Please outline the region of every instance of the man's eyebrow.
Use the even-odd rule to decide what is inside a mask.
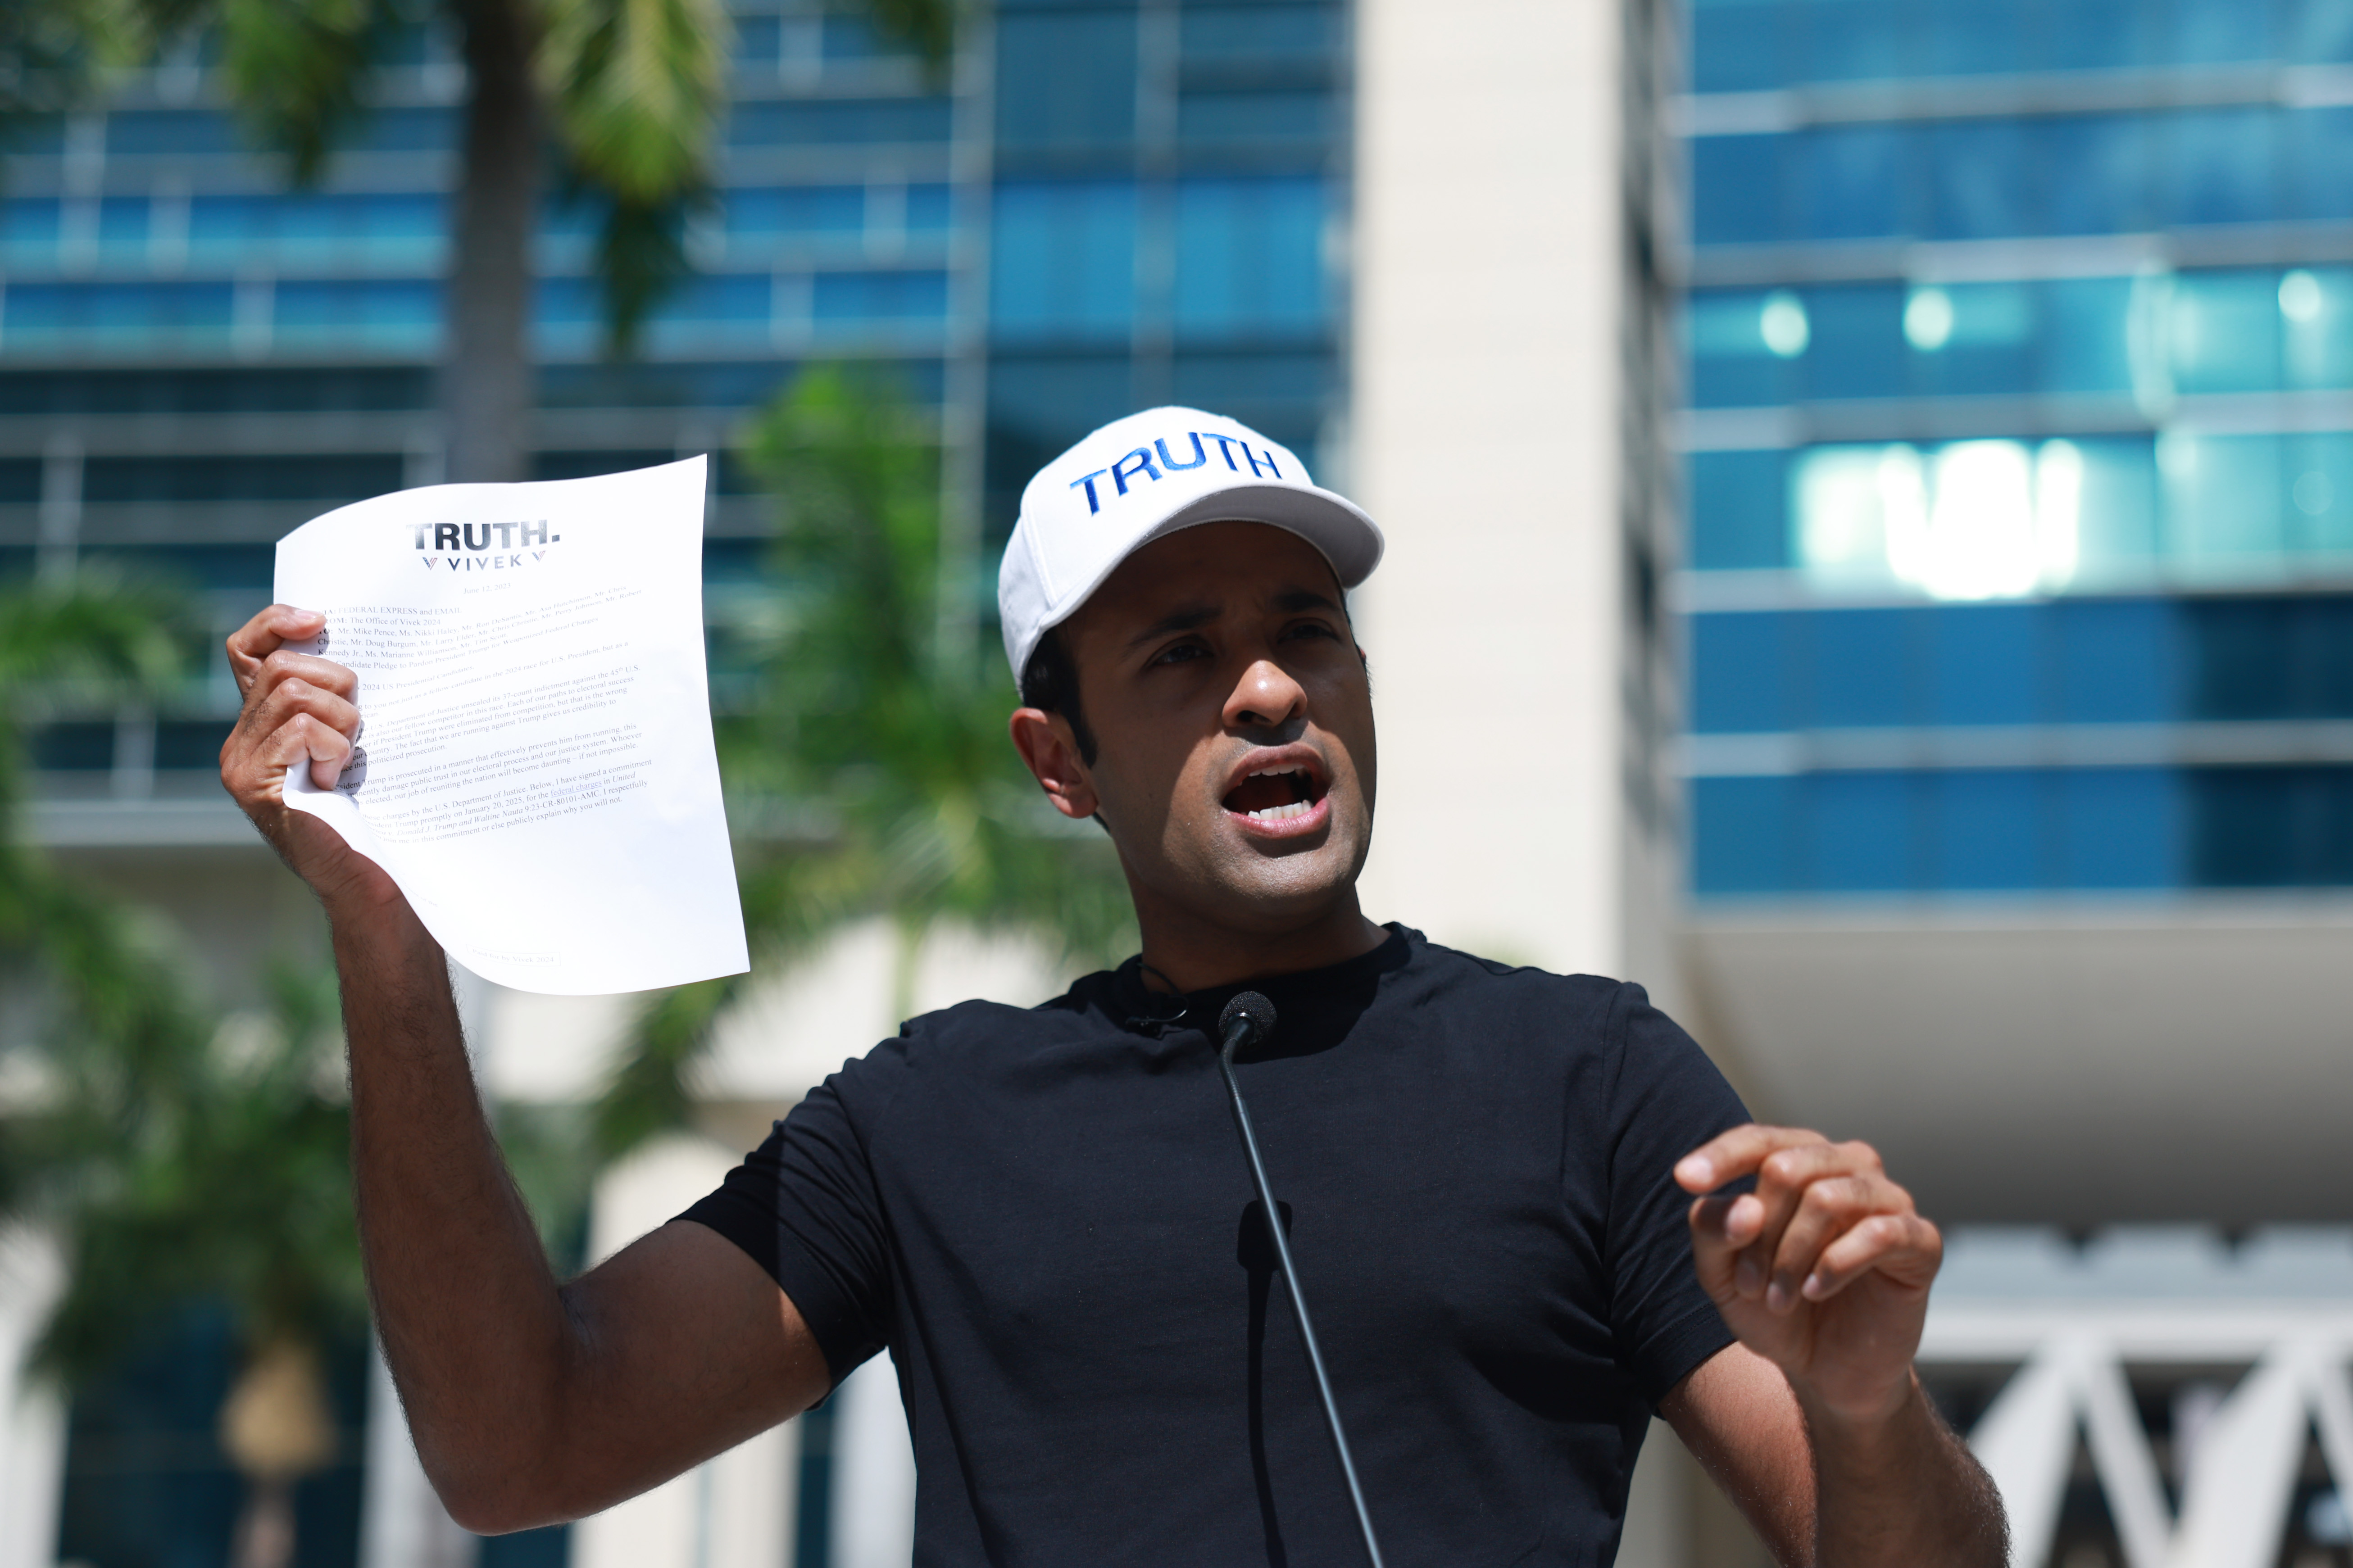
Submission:
[[[1328,610],[1346,617],[1345,607],[1327,595],[1309,589],[1292,589],[1278,595],[1274,602],[1277,608],[1287,613],[1295,613],[1314,609]]]
[[[1132,648],[1156,638],[1175,633],[1197,629],[1218,618],[1222,612],[1221,606],[1211,605],[1198,605],[1178,609],[1156,621],[1131,639],[1127,646]]]

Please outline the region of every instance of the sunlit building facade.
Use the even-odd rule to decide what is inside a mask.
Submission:
[[[1826,0],[1690,0],[1685,95],[1672,117],[1687,154],[1683,454],[1688,531],[1673,594],[1686,629],[1688,889],[1683,940],[1710,1045],[1763,1111],[1873,1141],[1956,1238],[1923,1354],[1932,1386],[2004,1488],[2019,1564],[2340,1564],[2353,1464],[2353,1239],[2282,1222],[2343,1218],[2343,973],[2353,948],[2353,9],[2333,0],[1923,5]]]

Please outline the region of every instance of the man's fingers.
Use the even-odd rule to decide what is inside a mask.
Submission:
[[[1751,1123],[1726,1131],[1680,1160],[1673,1172],[1676,1182],[1694,1194],[1708,1194],[1734,1181],[1757,1173],[1764,1160],[1780,1149],[1828,1142],[1819,1133],[1805,1130],[1781,1128]]]
[[[1808,1184],[1771,1256],[1765,1297],[1768,1310],[1784,1313],[1798,1305],[1801,1289],[1824,1250],[1861,1222],[1877,1215],[1907,1215],[1913,1211],[1909,1194],[1883,1176],[1870,1172],[1822,1177]]]
[[[1808,1301],[1828,1300],[1868,1272],[1877,1271],[1908,1289],[1926,1289],[1941,1264],[1942,1240],[1936,1226],[1915,1214],[1880,1214],[1861,1221],[1824,1250],[1803,1282],[1802,1290]]]
[[[342,731],[309,712],[296,712],[264,736],[229,782],[243,805],[248,795],[282,802],[284,776],[299,766],[309,766],[312,779],[322,789],[332,788],[352,751],[352,742]]]
[[[289,641],[308,640],[324,628],[325,617],[321,612],[274,604],[257,614],[226,639],[225,647],[230,666],[241,692],[249,690],[259,674],[261,662]]]
[[[1695,1269],[1704,1289],[1722,1305],[1740,1293],[1735,1275],[1740,1259],[1756,1240],[1762,1225],[1763,1206],[1753,1194],[1734,1195],[1719,1194],[1695,1199],[1689,1211]]]
[[[311,759],[311,776],[321,788],[332,788],[359,731],[360,716],[355,707],[340,696],[294,677],[280,682],[249,709],[224,749],[223,769],[234,792],[238,788],[239,752],[265,769],[295,765],[298,759],[288,748],[290,732],[301,738],[301,755]],[[311,733],[311,729],[333,737],[332,745]],[[267,787],[261,779],[247,779],[247,787]]]

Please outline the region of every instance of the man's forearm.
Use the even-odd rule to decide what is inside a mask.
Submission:
[[[475,1089],[442,952],[405,902],[354,904],[331,911],[351,1059],[353,1161],[363,1245],[378,1328],[425,1466],[454,1516],[479,1528],[502,1528],[512,1498],[546,1448],[535,1439],[556,1426],[552,1408],[574,1338],[535,1227],[506,1170]]]
[[[1944,1568],[2002,1568],[2008,1555],[2004,1515],[1991,1480],[1936,1410],[1915,1380],[1895,1412],[1883,1419],[1861,1421],[1833,1414],[1799,1394],[1814,1455],[1817,1486],[1817,1563],[1822,1568],[1886,1568],[1940,1565]]]

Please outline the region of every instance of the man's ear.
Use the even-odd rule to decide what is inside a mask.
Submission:
[[[1011,741],[1057,810],[1071,819],[1082,820],[1094,816],[1099,804],[1069,723],[1060,715],[1025,706],[1013,711],[1008,724]]]

